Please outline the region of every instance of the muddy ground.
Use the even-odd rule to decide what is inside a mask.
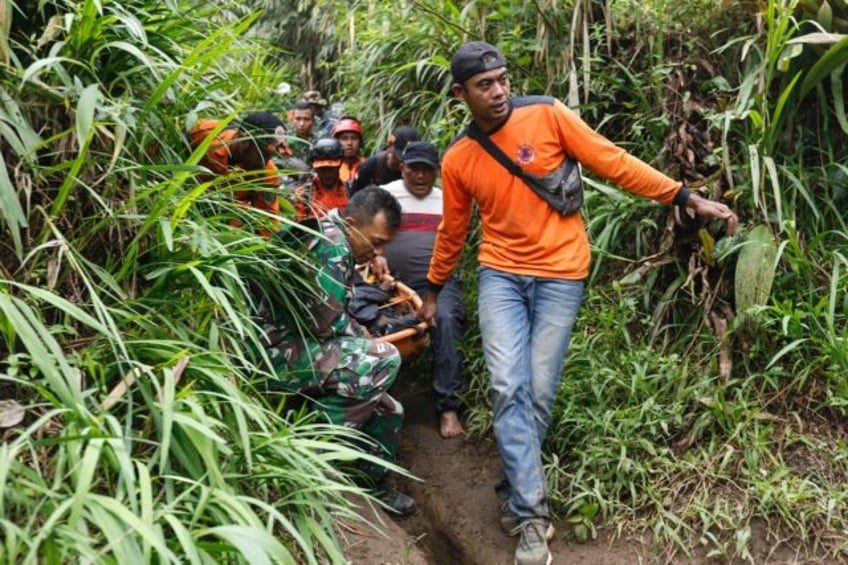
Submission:
[[[399,485],[416,499],[418,510],[412,517],[393,520],[380,510],[374,511],[363,506],[363,511],[378,527],[379,531],[361,524],[344,525],[342,533],[346,540],[346,556],[353,565],[396,564],[426,565],[512,565],[516,539],[505,535],[499,527],[497,502],[493,489],[499,470],[499,460],[494,443],[485,440],[461,438],[442,440],[437,433],[437,415],[433,412],[434,398],[427,381],[403,372],[393,393],[405,406],[406,419],[399,446],[399,462],[421,481],[405,480]],[[616,539],[612,532],[601,529],[597,539],[581,544],[572,541],[567,523],[555,522],[557,533],[550,546],[554,564],[595,564],[618,565],[640,563],[729,563],[728,559],[688,558],[662,556],[652,552],[648,539]],[[773,551],[762,535],[756,535],[753,551],[756,564],[806,563],[787,550]]]

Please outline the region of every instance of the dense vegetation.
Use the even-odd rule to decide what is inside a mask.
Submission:
[[[267,47],[245,37],[259,14],[239,15],[212,2],[79,1],[3,3],[3,72],[0,87],[0,191],[3,244],[0,248],[0,363],[4,437],[0,450],[0,517],[3,533],[0,562],[19,562],[313,562],[342,559],[334,526],[340,518],[356,516],[344,495],[355,490],[338,465],[358,457],[350,433],[289,410],[281,398],[264,392],[262,365],[251,352],[258,350],[254,307],[261,291],[283,302],[306,293],[298,253],[254,235],[266,218],[247,216],[244,230],[230,229],[222,218],[240,213],[225,195],[228,188],[194,178],[202,147],[192,155],[182,133],[200,116],[229,118],[262,105],[284,74],[267,61]]]
[[[339,561],[335,518],[356,515],[342,496],[354,489],[338,466],[357,457],[349,432],[329,428],[269,393],[256,350],[255,306],[260,292],[296,309],[299,294],[308,291],[297,251],[253,235],[265,219],[231,207],[224,187],[197,179],[199,153],[188,150],[183,133],[199,116],[230,118],[250,109],[281,109],[292,101],[273,94],[282,79],[303,90],[317,86],[365,122],[372,148],[398,123],[415,123],[443,148],[468,117],[448,95],[448,55],[467,38],[483,37],[501,46],[511,62],[513,93],[550,93],[565,100],[608,137],[712,197],[732,202],[744,225],[736,238],[723,237],[721,225],[701,225],[587,177],[591,188],[584,213],[595,248],[590,286],[546,447],[552,498],[581,539],[603,524],[652,534],[658,551],[685,552],[697,544],[712,555],[750,558],[752,529],[762,520],[771,536],[816,554],[840,555],[848,543],[848,444],[844,423],[848,403],[848,225],[848,122],[845,115],[848,4],[843,0],[741,2],[640,0],[507,2],[258,0],[230,5],[196,0],[0,1],[0,358],[3,440],[0,450],[1,561]],[[465,343],[472,383],[468,424],[480,435],[490,430],[485,371],[474,330]],[[245,229],[228,228],[223,218],[244,215]],[[475,293],[470,263],[465,275],[469,301]]]

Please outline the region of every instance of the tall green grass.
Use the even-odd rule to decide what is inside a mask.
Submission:
[[[802,556],[840,558],[845,546],[845,448],[841,425],[846,409],[846,222],[845,39],[836,35],[844,15],[837,3],[768,1],[762,4],[709,1],[476,3],[256,2],[283,24],[257,20],[249,5],[222,6],[198,2],[69,2],[17,3],[13,25],[0,29],[0,60],[8,60],[0,91],[0,224],[7,235],[0,247],[0,344],[4,358],[0,390],[27,408],[24,423],[8,430],[0,454],[5,560],[61,562],[71,560],[247,561],[341,561],[331,513],[349,511],[341,497],[352,488],[338,470],[360,455],[348,447],[351,437],[291,410],[284,399],[268,395],[263,367],[255,358],[257,327],[249,313],[261,298],[296,311],[309,271],[298,252],[252,235],[268,219],[247,214],[245,230],[224,228],[224,220],[237,213],[218,185],[195,180],[200,152],[188,152],[182,131],[199,116],[233,118],[244,110],[279,106],[270,93],[281,79],[322,91],[362,118],[377,146],[394,125],[411,122],[443,147],[468,119],[464,107],[449,99],[449,54],[466,39],[484,38],[501,46],[510,61],[514,94],[547,92],[575,104],[588,121],[632,152],[735,207],[743,223],[737,239],[724,238],[721,225],[702,225],[590,179],[585,216],[593,243],[594,267],[545,451],[551,499],[577,539],[590,538],[599,527],[652,534],[656,555],[669,559],[698,555],[754,561],[763,522],[768,544],[793,546]],[[478,433],[489,433],[488,385],[477,332],[471,330],[464,346],[471,382],[467,427]],[[472,250],[462,268],[469,301],[475,300]],[[248,31],[287,47],[284,55],[243,38]],[[738,262],[753,254],[761,260],[758,277],[746,277]],[[108,393],[128,377],[135,380],[111,407]]]
[[[20,422],[6,424],[0,454],[0,517],[4,530],[0,562],[318,563],[344,561],[336,531],[337,519],[358,517],[345,495],[360,492],[343,471],[365,456],[353,446],[364,438],[290,407],[286,397],[269,391],[256,314],[262,301],[297,312],[304,295],[313,291],[307,276],[311,267],[294,247],[255,234],[272,219],[234,207],[220,183],[197,180],[201,150],[190,152],[183,133],[199,116],[230,119],[247,110],[263,108],[280,71],[266,64],[266,48],[244,37],[259,14],[237,17],[223,5],[198,1],[65,1],[13,4],[14,25],[3,32],[10,62],[0,80],[0,194],[3,241],[0,254],[0,393]],[[225,220],[239,214],[245,229],[230,229]]]

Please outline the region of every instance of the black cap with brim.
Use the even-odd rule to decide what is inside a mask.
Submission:
[[[392,133],[394,140],[394,150],[396,156],[399,160],[407,144],[412,141],[417,141],[419,138],[418,132],[416,128],[412,126],[398,126]]]
[[[454,55],[451,61],[451,71],[454,83],[461,84],[476,74],[490,70],[506,66],[506,61],[502,53],[495,46],[483,41],[472,41],[463,45]]]
[[[402,163],[407,164],[422,163],[427,165],[434,169],[439,169],[439,158],[438,149],[431,143],[420,141],[410,141],[403,151],[401,158]]]

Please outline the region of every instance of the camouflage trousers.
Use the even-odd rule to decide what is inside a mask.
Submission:
[[[357,429],[374,439],[377,444],[365,444],[365,450],[392,463],[395,459],[398,436],[403,420],[403,406],[387,392],[397,377],[401,362],[400,354],[393,345],[365,338],[341,337],[322,342],[292,343],[283,342],[271,347],[269,352],[275,373],[290,387],[309,398],[314,405],[331,423]],[[364,471],[374,480],[379,480],[384,473],[383,469],[367,464]]]

